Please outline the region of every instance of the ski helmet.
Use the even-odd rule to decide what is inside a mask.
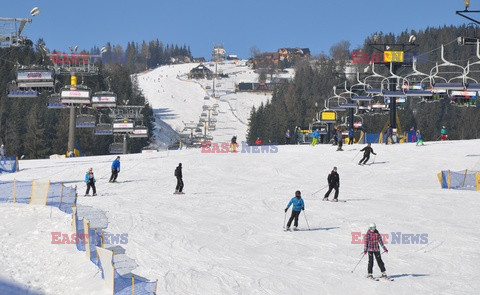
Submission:
[[[376,224],[374,223],[370,223],[369,225],[369,229],[376,229]]]
[[[301,193],[298,189],[295,193],[295,195],[301,195]]]

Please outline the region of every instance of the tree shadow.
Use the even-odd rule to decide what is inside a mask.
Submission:
[[[407,277],[409,276],[414,277],[418,277],[431,276],[428,274],[407,274],[403,273],[405,274],[391,275],[388,277],[393,278]]]

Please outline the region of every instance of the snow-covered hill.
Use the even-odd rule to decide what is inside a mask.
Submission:
[[[92,167],[96,173],[98,197],[79,197],[78,203],[104,211],[108,218],[108,233],[128,233],[128,244],[122,245],[139,266],[132,272],[152,280],[158,279],[160,293],[168,294],[476,294],[480,288],[478,277],[480,258],[478,229],[480,225],[480,194],[474,191],[441,190],[436,174],[443,169],[461,170],[478,166],[480,155],[472,151],[480,140],[465,141],[429,142],[420,147],[410,144],[388,146],[372,145],[377,154],[371,166],[357,166],[361,145],[345,146],[343,152],[336,152],[333,146],[280,146],[277,153],[209,154],[197,149],[122,156],[122,169],[118,184],[108,184],[111,156],[69,159],[20,161],[20,173],[1,176],[0,180],[29,180],[38,178],[69,182],[78,186],[81,194],[85,188],[82,179],[87,168]],[[3,247],[0,263],[10,266],[2,275],[21,284],[40,289],[48,294],[62,294],[75,276],[78,288],[68,294],[91,294],[85,289],[99,286],[89,260],[65,245],[52,245],[39,241],[51,239],[48,232],[63,226],[68,218],[56,210],[49,218],[49,209],[17,205],[13,207],[0,204],[2,220],[19,220],[23,227],[10,231],[3,221],[0,227]],[[352,233],[365,233],[369,222],[376,222],[380,233],[388,234],[388,254],[382,254],[388,274],[395,278],[394,282],[373,282],[365,279],[367,262],[364,258],[355,272],[351,272],[363,252],[362,244],[352,244]],[[301,190],[307,208],[300,219],[300,232],[283,232],[284,208],[296,190]],[[339,203],[321,201],[325,190],[312,194],[326,185],[326,178],[333,166],[337,166],[341,182]],[[427,244],[392,243],[392,233],[427,235]],[[173,195],[175,184],[173,172],[179,162],[183,163],[186,195]],[[28,214],[30,210],[40,210],[43,221]],[[42,273],[41,284],[33,279],[35,273]],[[28,274],[17,271],[26,264],[30,270]],[[376,264],[373,274],[380,275]],[[19,255],[30,249],[29,255]]]
[[[191,69],[199,65],[194,63],[162,66],[143,74],[139,74],[137,78],[140,87],[154,110],[156,121],[156,129],[155,134],[157,146],[162,146],[178,139],[178,133],[182,133],[186,124],[196,125],[199,121],[203,105],[212,107],[218,103],[218,112],[216,130],[207,132],[218,142],[230,141],[233,135],[237,135],[239,141],[245,140],[248,127],[248,120],[250,112],[253,106],[257,107],[271,98],[271,93],[235,93],[235,84],[242,82],[258,82],[258,74],[241,62],[236,65],[232,60],[220,63],[204,63],[208,68],[219,73],[227,74],[228,78],[215,79],[215,99],[213,92],[213,80],[201,79],[188,79],[188,74]],[[291,78],[294,72],[290,70],[286,73],[276,75],[280,77]],[[205,97],[211,97],[206,101]]]

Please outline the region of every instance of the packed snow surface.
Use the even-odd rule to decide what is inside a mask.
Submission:
[[[67,159],[20,161],[21,172],[2,176],[1,180],[21,180],[44,179],[67,182],[79,187],[79,204],[105,211],[109,221],[107,231],[114,234],[128,233],[128,244],[122,245],[139,266],[132,272],[149,279],[158,280],[160,293],[165,294],[476,294],[480,288],[478,277],[480,258],[478,230],[480,226],[480,192],[441,189],[436,174],[442,170],[479,169],[480,154],[474,151],[480,140],[464,141],[430,142],[418,147],[413,144],[372,145],[377,156],[372,155],[370,165],[358,166],[363,145],[344,145],[344,152],[336,152],[332,145],[308,146],[281,146],[266,153],[202,153],[201,149],[125,155],[121,159],[121,170],[118,184],[108,183],[113,156],[104,156]],[[69,231],[69,216],[54,208],[50,218],[50,208],[22,205],[0,205],[2,248],[0,259],[3,267],[2,277],[46,294],[94,294],[89,289],[100,288],[99,276],[84,254],[67,245],[50,245],[50,230]],[[352,232],[365,233],[370,222],[375,222],[380,233],[389,235],[386,246],[390,252],[382,255],[389,275],[394,278],[394,282],[366,280],[367,258],[362,260],[355,272],[351,272],[362,255],[364,245],[352,243]],[[284,209],[296,190],[301,190],[306,208],[299,221],[300,232],[284,232]],[[340,199],[347,202],[322,202],[327,175],[337,165],[340,176]],[[92,166],[97,179],[98,197],[83,197],[85,186],[82,181],[86,170]],[[181,161],[186,195],[173,195],[175,184],[174,169]],[[392,233],[428,235],[425,243],[411,243],[411,239],[392,244]],[[375,263],[374,275],[381,275]]]

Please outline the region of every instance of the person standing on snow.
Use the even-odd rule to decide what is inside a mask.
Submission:
[[[354,134],[353,129],[350,129],[348,132],[348,136],[349,140],[348,145],[353,145],[354,143]]]
[[[184,185],[183,181],[182,168],[182,163],[178,163],[180,164],[176,167],[175,172],[174,174],[177,179],[177,183],[176,187],[175,194],[183,194],[182,190],[183,190]]]
[[[364,153],[363,157],[358,164],[359,165],[364,165],[368,161],[370,157],[370,153],[374,153],[372,154],[376,155],[371,147],[371,145],[369,142],[368,145],[359,151],[364,151]]]
[[[337,134],[338,146],[337,151],[343,151],[342,147],[343,145],[343,137],[342,132],[340,128],[340,126],[337,130]]]
[[[288,145],[290,144],[291,140],[291,134],[289,129],[288,128],[285,134],[285,144]]]
[[[120,156],[116,156],[118,157],[112,162],[112,164],[111,168],[112,172],[109,182],[117,182],[116,180],[120,171]]]
[[[305,209],[304,201],[301,197],[301,193],[300,191],[296,191],[295,193],[295,197],[292,198],[285,209],[285,213],[286,213],[291,205],[293,205],[292,210],[291,216],[287,224],[286,230],[287,232],[290,228],[292,221],[294,221],[294,230],[297,230],[298,224],[298,219],[301,211]]]
[[[93,194],[93,196],[97,196],[96,191],[95,183],[96,181],[93,173],[93,169],[91,167],[86,173],[84,182],[86,183],[87,187],[86,191],[85,196],[88,196],[89,194],[90,188],[92,188]]]
[[[390,124],[387,125],[386,136],[387,134],[386,143],[384,143],[388,145],[388,139],[390,138],[392,144],[394,144],[393,135],[393,129]]]
[[[420,130],[417,130],[416,137],[417,139],[416,146],[420,145],[424,145],[423,140],[423,138],[421,134]]]
[[[326,193],[323,199],[323,201],[328,201],[329,194],[330,194],[333,189],[335,189],[335,193],[334,197],[333,202],[338,202],[339,188],[340,182],[339,178],[339,174],[337,172],[337,167],[333,167],[333,171],[329,174],[327,178],[329,189]]]
[[[237,142],[237,138],[236,135],[232,137],[229,149],[230,152],[236,152],[237,146],[238,146],[236,140]]]
[[[317,143],[319,136],[319,131],[317,128],[312,134],[312,146],[315,146]]]
[[[364,238],[364,255],[368,254],[369,259],[368,266],[368,274],[367,278],[373,279],[373,263],[374,255],[380,269],[382,273],[382,278],[388,278],[385,272],[386,270],[383,262],[381,257],[379,245],[384,249],[384,251],[388,253],[387,249],[384,245],[380,233],[377,231],[375,223],[371,223],[367,232]]]
[[[442,126],[441,133],[441,141],[443,141],[447,140],[448,136],[447,134],[446,127],[444,126]]]
[[[0,149],[0,158],[6,157],[5,156],[5,149],[4,144],[1,144]]]

